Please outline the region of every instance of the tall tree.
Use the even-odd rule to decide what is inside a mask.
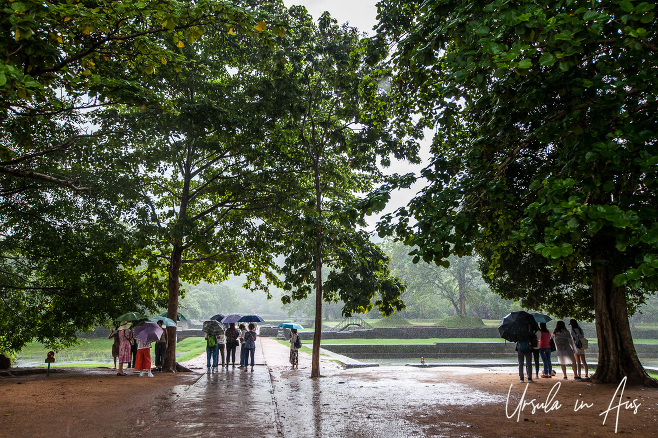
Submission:
[[[149,267],[167,279],[168,299],[167,314],[173,319],[178,311],[181,280],[193,284],[203,281],[221,282],[231,275],[248,274],[248,281],[255,287],[265,288],[264,280],[276,281],[277,268],[273,262],[275,241],[268,239],[267,228],[262,218],[285,197],[285,183],[280,180],[287,174],[279,170],[276,153],[268,153],[264,148],[268,140],[264,135],[267,115],[251,92],[264,78],[249,57],[254,39],[239,37],[226,28],[208,32],[208,38],[183,53],[188,57],[180,72],[164,67],[152,77],[167,95],[175,110],[155,108],[147,113],[128,108],[121,112],[111,110],[104,113],[104,121],[111,126],[122,125],[127,134],[112,141],[110,149],[124,148],[125,156],[120,162],[132,164],[131,171],[141,175],[139,183],[143,201],[152,208],[148,217],[138,218],[135,223],[152,241]],[[175,327],[168,327],[170,340],[165,357],[164,370],[175,371]]]
[[[421,112],[426,123],[436,125],[432,163],[423,173],[430,185],[400,213],[402,218],[413,216],[418,222],[412,228],[398,227],[411,243],[420,246],[424,259],[442,261],[452,254],[463,255],[475,250],[487,258],[489,275],[505,277],[517,285],[505,295],[537,304],[559,316],[594,311],[599,347],[598,365],[592,381],[617,382],[626,376],[630,382],[654,384],[642,367],[635,352],[627,318],[641,298],[657,289],[658,227],[655,201],[658,154],[657,122],[656,35],[655,4],[630,0],[591,1],[499,1],[473,2],[450,0],[415,2],[385,0],[379,3],[382,36],[400,42],[393,60],[399,72],[393,82],[407,98],[408,107],[398,109],[401,113]],[[532,272],[547,279],[548,293],[524,287]],[[564,309],[565,300],[574,310]]]
[[[153,88],[149,75],[160,66],[176,67],[182,59],[180,50],[200,36],[208,23],[244,28],[257,33],[254,14],[232,4],[210,0],[198,2],[168,1],[67,1],[47,2],[26,0],[6,3],[0,18],[0,26],[6,36],[0,44],[5,57],[0,69],[0,214],[3,232],[1,255],[4,264],[0,287],[3,314],[13,314],[15,325],[0,334],[11,341],[7,348],[15,349],[35,336],[52,344],[73,342],[76,331],[106,322],[127,308],[152,308],[161,303],[153,275],[142,270],[140,246],[149,242],[133,235],[134,229],[127,226],[129,216],[140,216],[142,212],[131,191],[131,175],[108,172],[108,164],[117,158],[98,146],[118,129],[112,125],[103,130],[88,122],[89,110],[104,105],[122,103],[135,106],[167,106],[166,95]],[[106,276],[111,274],[115,283],[108,285]]]
[[[356,29],[339,26],[326,12],[315,25],[304,8],[294,7],[289,10],[290,28],[278,51],[273,54],[270,74],[274,78],[273,87],[277,92],[273,99],[280,109],[278,128],[290,161],[289,167],[296,171],[297,183],[289,188],[290,202],[281,205],[280,226],[284,230],[283,241],[288,242],[284,286],[291,294],[284,296],[284,303],[315,293],[315,328],[311,377],[320,376],[319,352],[321,339],[323,301],[340,301],[344,303],[343,314],[364,313],[375,307],[387,315],[404,307],[400,297],[404,289],[400,282],[391,276],[386,255],[357,227],[364,224],[363,215],[381,206],[358,200],[356,194],[369,191],[382,177],[377,163],[388,164],[390,152],[397,156],[409,143],[401,142],[390,128],[385,96],[380,93],[378,83],[385,75],[377,66],[383,54],[371,55],[369,41],[361,38]],[[323,283],[323,271],[328,268],[327,280]]]

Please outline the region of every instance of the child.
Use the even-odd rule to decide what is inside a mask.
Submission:
[[[154,377],[151,371],[151,342],[143,342],[141,339],[137,338],[137,355],[135,363],[135,369],[140,370],[140,377],[144,376],[145,371],[148,371],[148,377]]]

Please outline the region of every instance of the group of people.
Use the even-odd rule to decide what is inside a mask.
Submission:
[[[124,364],[127,364],[127,368],[132,368],[140,371],[140,376],[144,376],[153,377],[152,371],[151,352],[151,342],[144,342],[134,335],[132,328],[123,328],[119,327],[111,330],[108,338],[113,338],[112,354],[114,361],[114,369],[117,370],[117,361],[118,363],[118,369],[117,376],[128,376],[124,371]],[[161,371],[164,364],[164,357],[167,345],[167,332],[162,326],[162,321],[157,321],[158,326],[164,329],[160,339],[155,342],[155,364],[156,370]]]
[[[551,378],[556,374],[552,369],[551,352],[556,351],[558,359],[558,364],[562,367],[563,379],[568,380],[566,366],[571,365],[575,380],[581,380],[589,377],[588,366],[585,357],[585,351],[587,347],[587,342],[582,329],[574,318],[569,320],[569,330],[563,320],[558,321],[552,333],[548,329],[545,323],[539,323],[539,329],[532,334],[536,338],[528,342],[517,342],[516,348],[518,357],[520,382],[524,382],[524,362],[528,382],[533,382],[532,361],[534,356],[536,378],[539,378],[539,357],[541,357],[543,364],[542,378]],[[584,378],[582,373],[584,370]]]
[[[228,328],[205,336],[206,344],[207,366],[208,372],[217,372],[220,365],[219,358],[221,354],[221,367],[235,366],[237,346],[240,346],[240,353],[239,368],[253,371],[255,362],[255,342],[257,338],[256,326],[252,323],[247,326],[240,324],[237,329],[234,323],[230,323]],[[135,336],[131,328],[123,328],[119,327],[111,330],[108,338],[115,340],[112,346],[112,355],[114,359],[114,369],[118,371],[116,376],[126,376],[124,365],[140,371],[140,376],[154,377],[151,370],[150,342],[144,342]],[[162,371],[167,343],[167,331],[163,329],[163,332],[159,340],[155,342],[155,366],[157,371]],[[299,335],[296,329],[292,329],[289,336],[290,346],[290,362],[293,368],[298,368]],[[162,321],[156,322],[162,329]]]
[[[255,342],[257,338],[256,326],[253,322],[247,326],[240,324],[237,329],[234,323],[230,323],[228,328],[224,332],[220,331],[213,334],[209,334],[205,336],[206,343],[207,365],[208,372],[217,371],[219,363],[219,357],[221,353],[221,367],[228,367],[230,362],[232,367],[235,367],[236,355],[236,349],[240,345],[240,361],[239,367],[247,371],[250,362],[251,370],[254,371],[255,355]],[[225,349],[226,351],[226,361],[225,358]]]

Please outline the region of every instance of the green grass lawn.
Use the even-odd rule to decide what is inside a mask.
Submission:
[[[81,344],[63,349],[55,354],[56,362],[50,367],[98,367],[107,366],[113,364],[113,359],[111,354],[112,340],[108,339],[81,339]],[[176,353],[178,362],[183,362],[194,358],[205,352],[205,339],[202,337],[191,337],[182,340],[177,344]],[[49,350],[45,345],[37,342],[32,342],[23,347],[23,348],[17,356],[18,360],[31,362],[30,366],[47,366],[44,361]]]
[[[308,347],[304,345],[304,342],[308,343],[308,345],[312,345],[312,341],[302,341],[302,348],[298,350],[309,354],[312,354],[312,348]],[[288,340],[276,339],[279,343],[289,348],[290,347],[290,343]]]

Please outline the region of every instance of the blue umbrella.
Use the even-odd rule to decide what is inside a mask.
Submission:
[[[278,326],[280,328],[294,329],[298,329],[299,330],[304,328],[299,324],[295,323],[283,323]]]
[[[179,313],[177,313],[177,321],[187,321],[187,319],[183,314]],[[167,312],[164,313],[159,316],[166,317],[167,317]]]
[[[530,312],[530,313],[534,318],[537,323],[546,323],[552,320],[552,318],[546,315],[536,312]]]
[[[264,322],[264,320],[260,317],[256,315],[247,315],[240,318],[238,322],[246,322],[250,323],[255,322]]]
[[[209,319],[211,320],[215,320],[219,322],[223,322],[222,321],[225,317],[225,315],[221,314],[216,314]]]
[[[162,321],[164,327],[173,327],[177,326],[176,322],[169,318],[164,316],[158,316],[156,317],[150,318],[150,321],[155,322]]]
[[[225,324],[236,323],[242,318],[242,315],[237,314],[233,314],[225,317],[221,320],[221,323]]]

